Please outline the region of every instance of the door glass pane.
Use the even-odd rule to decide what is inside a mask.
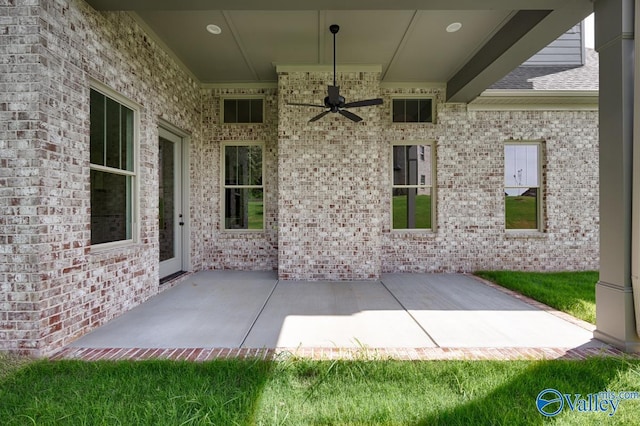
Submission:
[[[175,257],[175,175],[174,152],[174,143],[160,137],[159,158],[159,217],[160,251],[160,261],[171,259]]]

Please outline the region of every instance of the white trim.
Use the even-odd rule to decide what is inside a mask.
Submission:
[[[292,72],[333,72],[333,65],[305,64],[274,64],[277,73]],[[346,65],[336,65],[336,73],[357,72],[382,73],[382,66],[377,64],[348,64]]]
[[[240,82],[218,83],[205,83],[201,84],[201,89],[244,89],[248,90],[271,89],[277,89],[278,85],[277,81],[267,81],[263,82]]]
[[[396,89],[431,89],[446,90],[447,84],[440,82],[380,82],[380,89],[387,89],[391,90]]]
[[[468,104],[468,111],[510,111],[533,110],[577,110],[598,111],[599,91],[564,91],[518,90],[510,90],[488,89],[474,100]]]

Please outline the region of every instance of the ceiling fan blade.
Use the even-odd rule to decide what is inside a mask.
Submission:
[[[346,103],[342,108],[358,107],[371,106],[375,105],[379,105],[383,103],[383,99],[379,98],[375,98],[377,99],[372,99],[357,101]]]
[[[355,122],[359,122],[362,121],[362,118],[355,114],[345,110],[339,110],[338,112],[342,115],[350,119]]]
[[[332,110],[327,110],[314,117],[309,120],[309,122],[314,122],[318,120],[328,114]]]
[[[317,107],[322,108],[326,108],[326,106],[322,105],[313,104],[303,103],[288,103],[288,105],[300,106]]]
[[[338,105],[340,101],[339,91],[340,87],[338,86],[330,86],[332,85],[328,86],[328,91],[329,103],[332,105]]]

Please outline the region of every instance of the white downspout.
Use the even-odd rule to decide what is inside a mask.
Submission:
[[[636,115],[640,110],[640,52],[639,43],[635,40],[640,34],[640,0],[635,0],[634,33],[634,113],[633,136],[632,209],[631,260],[631,275],[633,296],[636,322],[636,332],[640,338],[640,120]]]

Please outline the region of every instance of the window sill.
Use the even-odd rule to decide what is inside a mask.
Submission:
[[[98,244],[90,246],[90,254],[97,254],[106,252],[118,249],[129,248],[136,246],[138,244],[133,240],[123,240],[125,241],[120,241],[105,243]]]
[[[231,236],[238,236],[259,235],[263,235],[266,233],[264,229],[224,229],[220,230],[220,235]]]
[[[505,235],[507,238],[522,239],[527,238],[531,238],[544,239],[548,237],[548,234],[542,231],[538,230],[505,230]]]
[[[389,234],[396,236],[404,236],[402,235],[413,236],[417,235],[424,236],[434,236],[438,234],[432,229],[391,229]]]

